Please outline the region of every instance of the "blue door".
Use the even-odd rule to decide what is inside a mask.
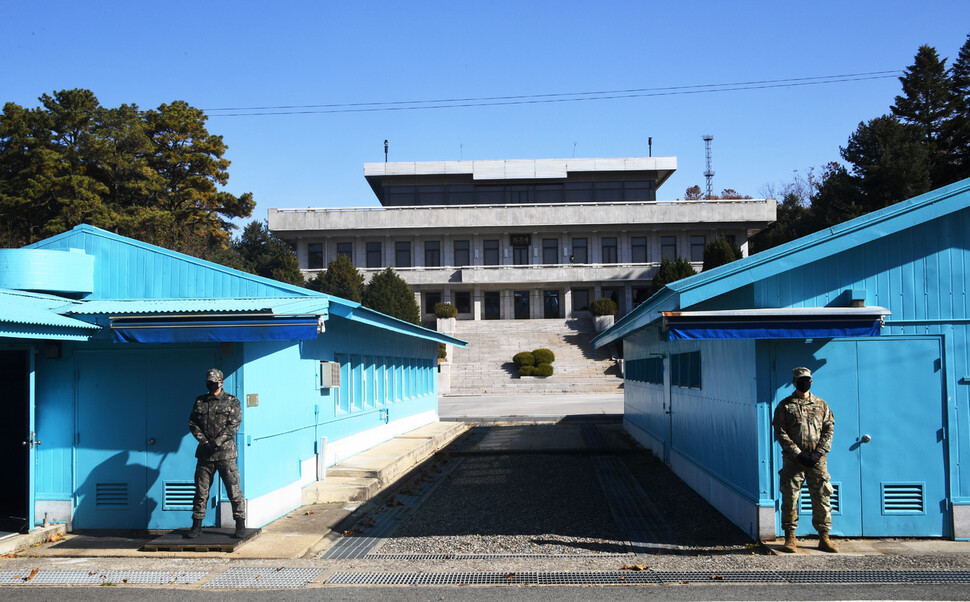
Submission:
[[[77,485],[74,526],[78,529],[171,529],[191,524],[191,505],[194,489],[195,443],[187,429],[188,417],[195,397],[204,391],[205,369],[217,365],[214,349],[182,349],[165,350],[119,350],[78,353],[77,454]],[[215,511],[207,513],[207,524],[215,524]]]
[[[937,338],[880,337],[862,340],[824,340],[775,343],[772,356],[774,400],[772,407],[792,392],[791,369],[803,365],[814,371],[813,393],[827,401],[835,416],[835,434],[832,451],[828,457],[828,468],[835,491],[833,498],[833,534],[877,537],[948,536],[948,514],[945,507],[946,489],[943,435],[944,415],[940,344]],[[800,501],[799,535],[812,533],[810,500],[804,487]],[[775,471],[781,466],[780,448],[773,444]]]

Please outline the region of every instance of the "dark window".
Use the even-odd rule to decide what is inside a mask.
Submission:
[[[450,205],[467,205],[474,204],[475,199],[474,194],[474,187],[469,185],[461,185],[459,186],[451,186],[447,187],[447,194],[448,198],[447,203]]]
[[[634,307],[647,300],[650,296],[651,292],[651,288],[641,287],[633,287],[632,291],[633,295],[633,301]]]
[[[499,248],[499,240],[483,240],[484,264],[487,265],[500,265]]]
[[[470,243],[466,240],[462,240],[458,241],[454,241],[454,266],[464,266],[471,265],[470,258]]]
[[[631,237],[631,259],[633,263],[647,263],[647,239],[644,237]]]
[[[411,206],[417,204],[416,188],[412,186],[404,186],[400,187],[389,187],[385,189],[385,201],[388,206]]]
[[[604,237],[602,240],[602,263],[617,263],[618,260],[617,255],[617,239],[614,237]]]
[[[626,376],[627,380],[657,384],[663,384],[664,365],[661,356],[627,361],[625,366]]]
[[[565,202],[593,202],[593,183],[565,183]]]
[[[623,199],[622,183],[618,182],[597,182],[595,185],[595,198],[597,202],[609,202],[622,201]]]
[[[336,245],[336,252],[337,256],[344,256],[348,258],[353,264],[353,244],[349,242],[338,242]]]
[[[589,263],[588,258],[587,238],[573,238],[572,241],[573,251],[571,257],[571,261],[574,263],[585,264]]]
[[[320,269],[324,267],[323,262],[323,243],[310,243],[307,248],[308,250],[307,265],[308,269]]]
[[[633,181],[631,182],[625,182],[623,186],[624,190],[624,201],[651,201],[655,199],[653,189],[653,181]]]
[[[542,264],[558,264],[559,262],[558,239],[543,239],[542,243],[543,251],[542,249],[543,257]]]
[[[476,196],[478,204],[505,204],[505,192],[504,187],[498,186],[482,186],[476,188]]]
[[[728,242],[733,245],[736,245],[736,236],[732,234],[727,234],[722,237]]]
[[[425,302],[425,313],[433,313],[435,305],[441,302],[442,298],[442,294],[439,292],[424,292],[423,295]]]
[[[513,297],[514,319],[530,319],[530,300],[528,291],[513,291]]]
[[[529,256],[529,247],[517,245],[513,247],[513,265],[530,265]]]
[[[420,205],[444,205],[446,200],[445,191],[445,186],[423,186],[418,189],[418,196]]]
[[[395,267],[411,267],[411,245],[410,241],[395,241]]]
[[[589,289],[574,289],[572,292],[572,307],[573,311],[589,311],[589,303],[590,293]]]
[[[547,289],[544,293],[544,312],[543,317],[546,319],[556,319],[561,317],[560,312],[560,292],[557,290],[551,291]]]
[[[531,186],[524,186],[518,185],[509,187],[509,203],[520,204],[532,203],[532,190]]]
[[[692,262],[702,262],[703,260],[704,250],[706,239],[704,235],[692,235],[690,238],[690,257]]]
[[[563,200],[563,186],[560,184],[555,184],[551,185],[535,185],[535,202],[540,203],[561,203]]]
[[[671,369],[671,384],[675,386],[701,389],[701,353],[699,351],[670,355]]]
[[[366,267],[371,268],[378,268],[382,266],[382,244],[379,242],[366,242]]]
[[[661,236],[661,258],[676,259],[677,255],[676,250],[676,236]]]
[[[427,241],[424,243],[425,253],[425,266],[436,267],[441,265],[441,245],[440,241]]]
[[[470,292],[457,292],[455,295],[455,303],[458,313],[463,314],[471,313],[471,296]]]

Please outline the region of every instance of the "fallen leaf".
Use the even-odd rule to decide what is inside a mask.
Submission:
[[[679,581],[679,584],[685,585],[691,583],[688,581],[683,580]]]
[[[28,577],[24,578],[25,582],[29,581],[35,577],[38,573],[40,569],[34,568],[31,572]]]
[[[506,574],[505,577],[507,579],[511,579],[515,577],[515,573],[513,572]]]
[[[712,574],[710,577],[711,580],[723,580],[724,578],[725,577],[716,574]]]
[[[304,515],[310,515],[314,514],[314,512],[313,510],[309,510],[305,512]]]
[[[621,570],[640,571],[649,570],[649,565],[635,564],[633,565],[624,565]]]

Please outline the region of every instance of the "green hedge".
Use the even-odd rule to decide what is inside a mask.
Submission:
[[[532,366],[536,364],[536,360],[532,352],[521,352],[513,355],[513,362],[517,367],[521,368],[525,366]]]
[[[553,375],[554,369],[552,365],[548,363],[542,363],[534,367],[534,376],[549,376]]]
[[[535,349],[532,353],[535,359],[535,365],[546,364],[550,364],[555,361],[555,357],[554,353],[550,350],[545,348]]]
[[[435,304],[433,312],[436,317],[444,319],[457,317],[458,313],[457,308],[453,305],[449,303],[442,303],[440,302]]]
[[[590,310],[594,316],[615,315],[618,310],[617,304],[609,298],[601,298],[594,301],[590,304]]]
[[[524,365],[519,368],[519,376],[530,376],[534,375],[535,371],[535,367],[531,365]]]

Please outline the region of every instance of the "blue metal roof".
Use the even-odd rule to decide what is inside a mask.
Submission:
[[[970,178],[955,183],[898,203],[770,249],[669,284],[620,320],[612,327],[594,338],[592,342],[597,349],[660,319],[661,312],[685,309],[766,278],[834,255],[858,246],[970,207]]]
[[[9,290],[0,290],[0,336],[19,338],[58,338],[87,339],[93,331],[100,330],[99,326],[64,316],[57,313],[56,308],[65,306],[65,299],[48,295],[35,294]]]
[[[320,295],[312,297],[239,298],[179,299],[140,299],[96,300],[74,304],[67,307],[65,313],[83,315],[168,314],[249,313],[270,313],[284,315],[327,315],[330,302],[330,297]]]

